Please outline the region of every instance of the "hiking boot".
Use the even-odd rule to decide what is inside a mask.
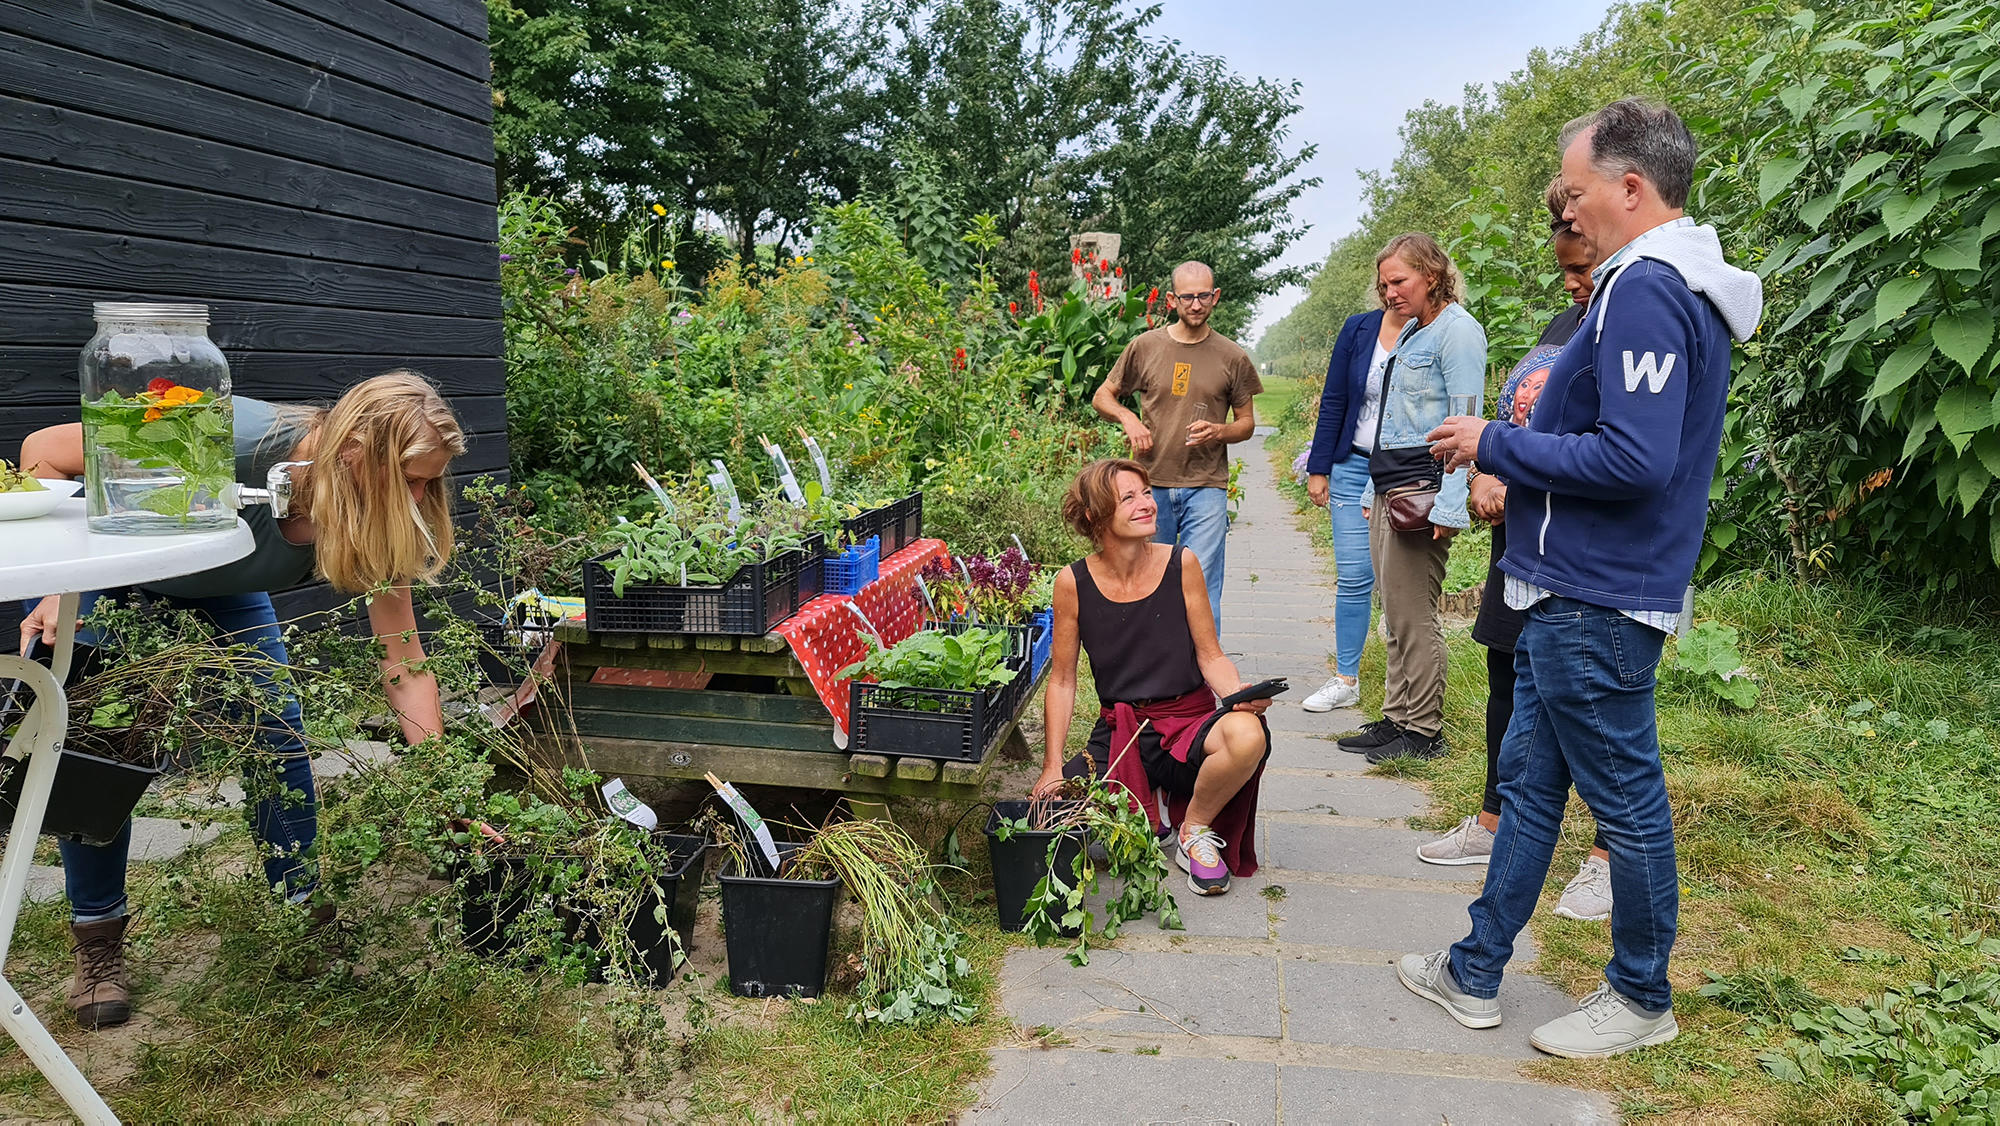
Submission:
[[[1399,758],[1422,760],[1434,759],[1444,755],[1446,748],[1441,735],[1424,735],[1413,730],[1403,729],[1396,739],[1367,751],[1365,760],[1372,765]]]
[[[1402,729],[1393,721],[1385,717],[1366,725],[1354,734],[1338,740],[1337,745],[1341,750],[1353,753],[1364,753],[1392,742],[1401,735]]]
[[[1468,816],[1456,828],[1441,838],[1420,846],[1418,853],[1420,860],[1432,864],[1454,866],[1489,863],[1496,835],[1481,824],[1476,816]]]
[[[1601,921],[1611,917],[1614,902],[1608,863],[1606,859],[1591,855],[1584,860],[1577,874],[1566,885],[1555,911],[1557,915],[1581,921]]]
[[[1182,835],[1174,851],[1177,862],[1188,874],[1189,885],[1195,894],[1204,896],[1225,894],[1229,889],[1232,876],[1219,854],[1225,841],[1208,826],[1189,826],[1193,831]]]
[[[123,955],[123,943],[130,916],[121,917],[71,925],[76,957],[75,973],[68,995],[68,1004],[82,1028],[93,1030],[124,1024],[131,1018],[130,991]]]
[[[1613,991],[1607,982],[1580,1001],[1578,1011],[1540,1026],[1531,1035],[1531,1045],[1545,1053],[1573,1059],[1599,1059],[1670,1041],[1678,1035],[1677,1023],[1671,1009],[1655,1016]]]
[[[1460,989],[1451,969],[1448,949],[1429,954],[1406,954],[1399,961],[1396,974],[1403,985],[1413,993],[1440,1005],[1464,1027],[1479,1029],[1497,1027],[1502,1021],[1498,1000],[1473,997]]]
[[[1337,675],[1328,679],[1325,684],[1308,696],[1300,705],[1307,712],[1322,713],[1341,708],[1349,708],[1357,706],[1360,700],[1358,681],[1348,682]]]

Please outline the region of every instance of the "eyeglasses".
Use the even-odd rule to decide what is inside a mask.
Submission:
[[[1184,304],[1194,305],[1210,303],[1219,298],[1219,288],[1203,292],[1176,294],[1171,295],[1172,299]]]

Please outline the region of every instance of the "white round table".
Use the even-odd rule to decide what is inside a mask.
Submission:
[[[15,602],[60,595],[59,633],[51,669],[12,653],[0,652],[0,679],[20,679],[35,697],[7,754],[28,756],[28,771],[0,867],[0,976],[18,917],[68,723],[67,700],[61,686],[70,666],[80,592],[136,585],[202,571],[246,557],[255,545],[249,528],[241,520],[229,531],[173,536],[116,536],[88,532],[82,497],[65,500],[49,515],[31,520],[0,522],[0,598]],[[113,1114],[4,976],[0,977],[0,1022],[81,1120],[87,1123],[116,1123]],[[0,649],[14,649],[15,637],[0,638]]]

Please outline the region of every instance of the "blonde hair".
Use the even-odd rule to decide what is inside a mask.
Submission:
[[[365,381],[348,390],[331,408],[319,413],[313,427],[313,464],[304,476],[305,510],[315,526],[318,574],[341,591],[357,593],[412,581],[433,579],[450,559],[454,544],[449,491],[442,478],[419,501],[412,501],[404,472],[411,461],[444,447],[456,458],[467,450],[465,435],[446,401],[431,382],[412,370],[395,370]]]
[[[1420,232],[1409,232],[1393,237],[1375,257],[1378,296],[1381,290],[1380,265],[1391,257],[1396,257],[1429,280],[1429,300],[1439,308],[1462,301],[1462,278],[1449,256],[1431,235]]]

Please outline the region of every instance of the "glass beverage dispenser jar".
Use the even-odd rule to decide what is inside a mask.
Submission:
[[[236,515],[227,498],[235,479],[232,405],[227,361],[207,335],[207,305],[99,302],[92,306],[98,329],[81,354],[79,367],[86,464],[88,526],[92,532],[152,535],[223,531],[234,527]]]

